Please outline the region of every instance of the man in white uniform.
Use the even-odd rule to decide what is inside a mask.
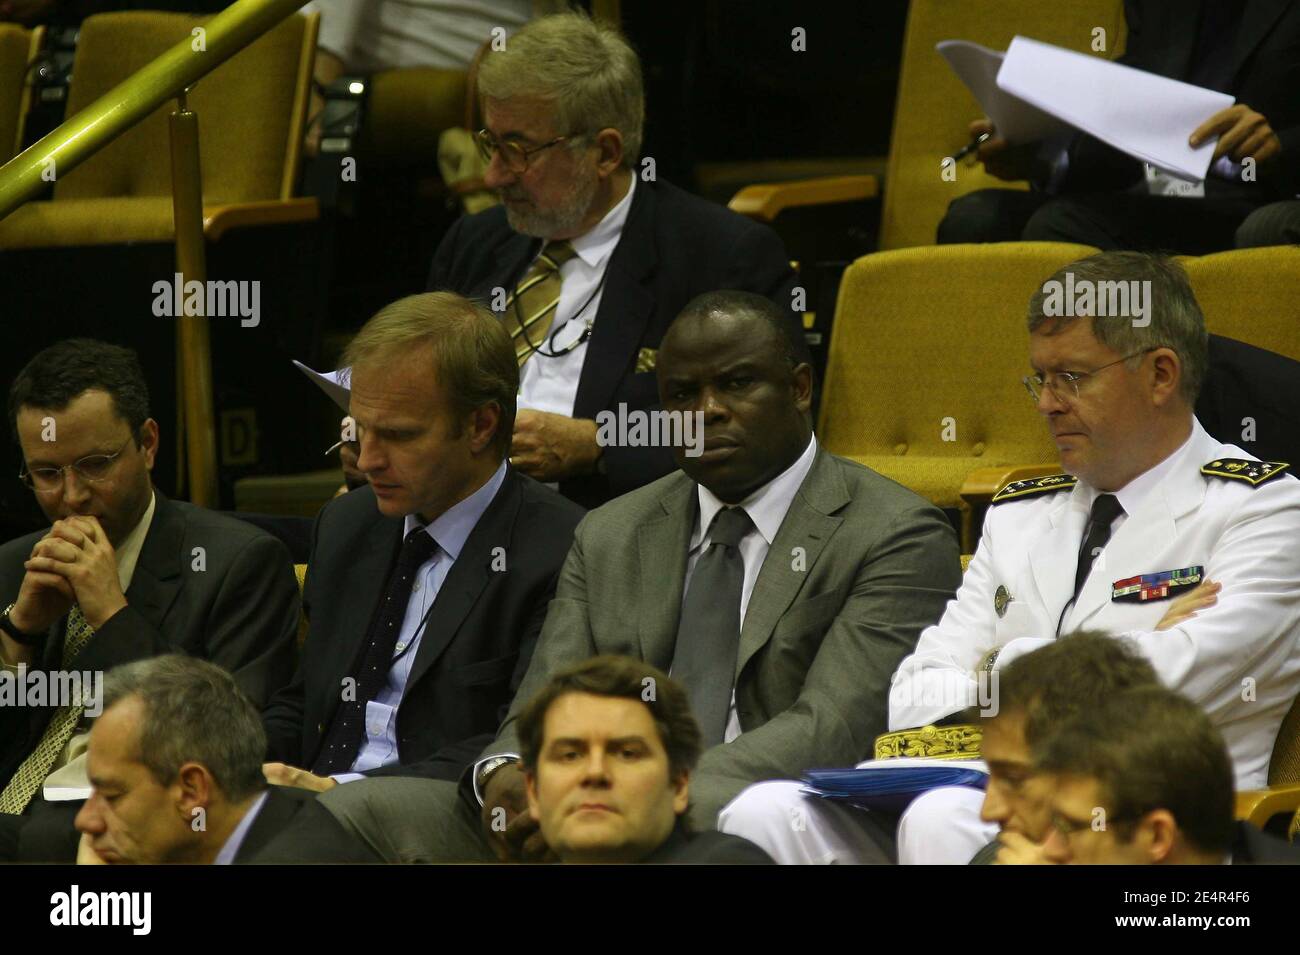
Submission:
[[[1029,302],[1031,375],[1024,380],[1056,442],[1065,474],[1009,485],[993,499],[979,546],[956,598],[895,674],[889,703],[891,731],[949,721],[978,700],[979,673],[989,672],[1073,629],[1103,630],[1129,641],[1151,661],[1161,682],[1199,703],[1223,735],[1232,758],[1238,789],[1263,787],[1277,731],[1300,686],[1300,484],[1281,463],[1263,462],[1206,434],[1191,411],[1206,370],[1206,334],[1202,316],[1182,269],[1167,259],[1136,253],[1105,253],[1065,266]],[[770,782],[750,787],[720,813],[719,828],[756,841],[780,862],[858,862],[878,859],[865,813],[801,796],[795,782]],[[898,833],[899,862],[964,863],[997,832],[978,818],[981,794],[969,789],[940,789],[916,799],[903,816]],[[1145,315],[1125,317],[1102,307],[1105,294],[1117,280],[1146,293]],[[1103,293],[1059,307],[1061,288]],[[1174,600],[1190,596],[1192,607],[1171,609]]]

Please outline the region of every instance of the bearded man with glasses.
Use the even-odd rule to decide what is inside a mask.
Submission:
[[[259,706],[292,678],[300,601],[289,552],[277,539],[245,522],[167,499],[152,486],[151,471],[161,443],[138,358],[128,349],[88,339],[71,339],[36,354],[12,382],[8,404],[9,422],[25,461],[18,477],[31,489],[51,527],[0,546],[0,661],[9,685],[43,676],[46,686],[54,687],[57,672],[97,673],[137,659],[184,651],[230,670],[241,689]],[[0,859],[20,857],[34,861],[73,861],[77,841],[72,822],[80,801],[45,801],[41,790],[89,791],[84,769],[87,732],[81,700],[0,695]]]
[[[1300,685],[1300,484],[1283,462],[1265,462],[1208,434],[1192,411],[1208,365],[1204,319],[1183,269],[1170,259],[1141,253],[1107,252],[1067,265],[1046,280],[1030,301],[1027,315],[1030,375],[1023,380],[1053,439],[1064,473],[1012,483],[995,495],[963,584],[938,623],[927,628],[894,676],[889,699],[889,729],[922,740],[935,724],[965,724],[967,707],[997,703],[997,671],[1017,658],[1076,629],[1102,630],[1127,641],[1151,663],[1160,681],[1198,704],[1224,736],[1239,789],[1264,788],[1276,735]],[[757,843],[778,861],[868,861],[878,857],[878,816],[799,794],[799,783],[771,782],[751,787],[722,812],[719,828]],[[899,862],[964,864],[997,834],[996,823],[980,820],[981,793],[968,787],[930,790],[911,803],[896,829]],[[1048,303],[1051,288],[1138,282],[1147,292],[1145,314],[1062,314]],[[794,811],[807,823],[797,832],[788,823]]]
[[[510,456],[513,467],[536,480],[557,484],[562,495],[591,508],[676,470],[670,448],[600,445],[596,417],[602,412],[652,412],[659,409],[655,368],[660,339],[687,303],[702,293],[725,289],[755,292],[790,310],[796,280],[783,244],[773,231],[658,178],[652,158],[640,156],[645,108],[641,66],[636,52],[618,32],[577,12],[536,18],[484,56],[476,78],[485,124],[476,139],[488,166],[483,181],[501,197],[502,205],[456,221],[440,243],[428,280],[428,291],[450,290],[491,306],[511,332],[520,369],[519,401]]]

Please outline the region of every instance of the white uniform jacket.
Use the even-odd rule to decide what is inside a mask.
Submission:
[[[1061,617],[1073,592],[1077,556],[1095,490],[1080,481],[1068,490],[1044,491],[990,507],[980,542],[961,587],[938,623],[921,632],[916,652],[903,661],[891,686],[889,726],[894,730],[931,724],[989,696],[990,682],[979,688],[975,672],[989,650],[1001,647],[996,668],[1058,636],[1077,629],[1098,629],[1132,641],[1154,666],[1163,683],[1201,704],[1223,735],[1234,763],[1238,788],[1263,788],[1277,729],[1300,689],[1300,483],[1291,473],[1274,474],[1255,485],[1248,479],[1207,474],[1200,469],[1222,459],[1256,459],[1237,447],[1218,443],[1195,420],[1190,438],[1176,453],[1127,487],[1148,479],[1136,507],[1117,522],[1110,540],[1097,557],[1076,603]],[[1170,630],[1154,630],[1180,589],[1146,601],[1114,599],[1117,581],[1196,567],[1222,587],[1216,604]],[[1229,465],[1218,469],[1264,475],[1275,467]]]

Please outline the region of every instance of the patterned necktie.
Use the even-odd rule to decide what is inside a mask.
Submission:
[[[1077,599],[1084,583],[1088,577],[1097,553],[1105,547],[1109,540],[1113,521],[1124,512],[1117,498],[1110,494],[1101,494],[1095,500],[1090,510],[1088,524],[1078,557],[1074,587],[1074,598]]]
[[[347,771],[355,760],[363,740],[367,704],[379,693],[386,681],[410,598],[416,574],[420,567],[437,553],[438,545],[424,527],[417,527],[406,536],[386,588],[385,594],[367,635],[365,646],[351,673],[354,683],[349,698],[342,701],[335,713],[312,771],[319,776]]]
[[[0,795],[0,812],[17,815],[22,813],[40,788],[74,733],[85,706],[79,704],[60,706],[55,712],[36,747],[21,764]],[[94,634],[77,604],[73,604],[68,615],[61,666],[66,671]]]
[[[541,253],[517,287],[507,304],[507,327],[514,341],[518,363],[520,368],[547,338],[559,302],[562,282],[560,270],[564,263],[573,258],[576,253],[568,241],[549,241],[543,247]]]
[[[670,674],[686,688],[706,748],[723,742],[733,688],[741,625],[740,609],[744,577],[744,564],[738,544],[754,526],[747,513],[741,508],[724,508],[715,516],[709,533],[710,545],[696,563],[683,604]]]

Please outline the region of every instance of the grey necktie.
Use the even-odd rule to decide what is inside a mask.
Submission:
[[[738,547],[740,541],[754,526],[746,512],[739,508],[724,508],[714,517],[709,534],[710,545],[697,561],[683,603],[671,670],[673,677],[684,685],[701,728],[703,745],[707,747],[723,742],[733,685],[741,627],[740,607],[744,577],[744,563]]]

